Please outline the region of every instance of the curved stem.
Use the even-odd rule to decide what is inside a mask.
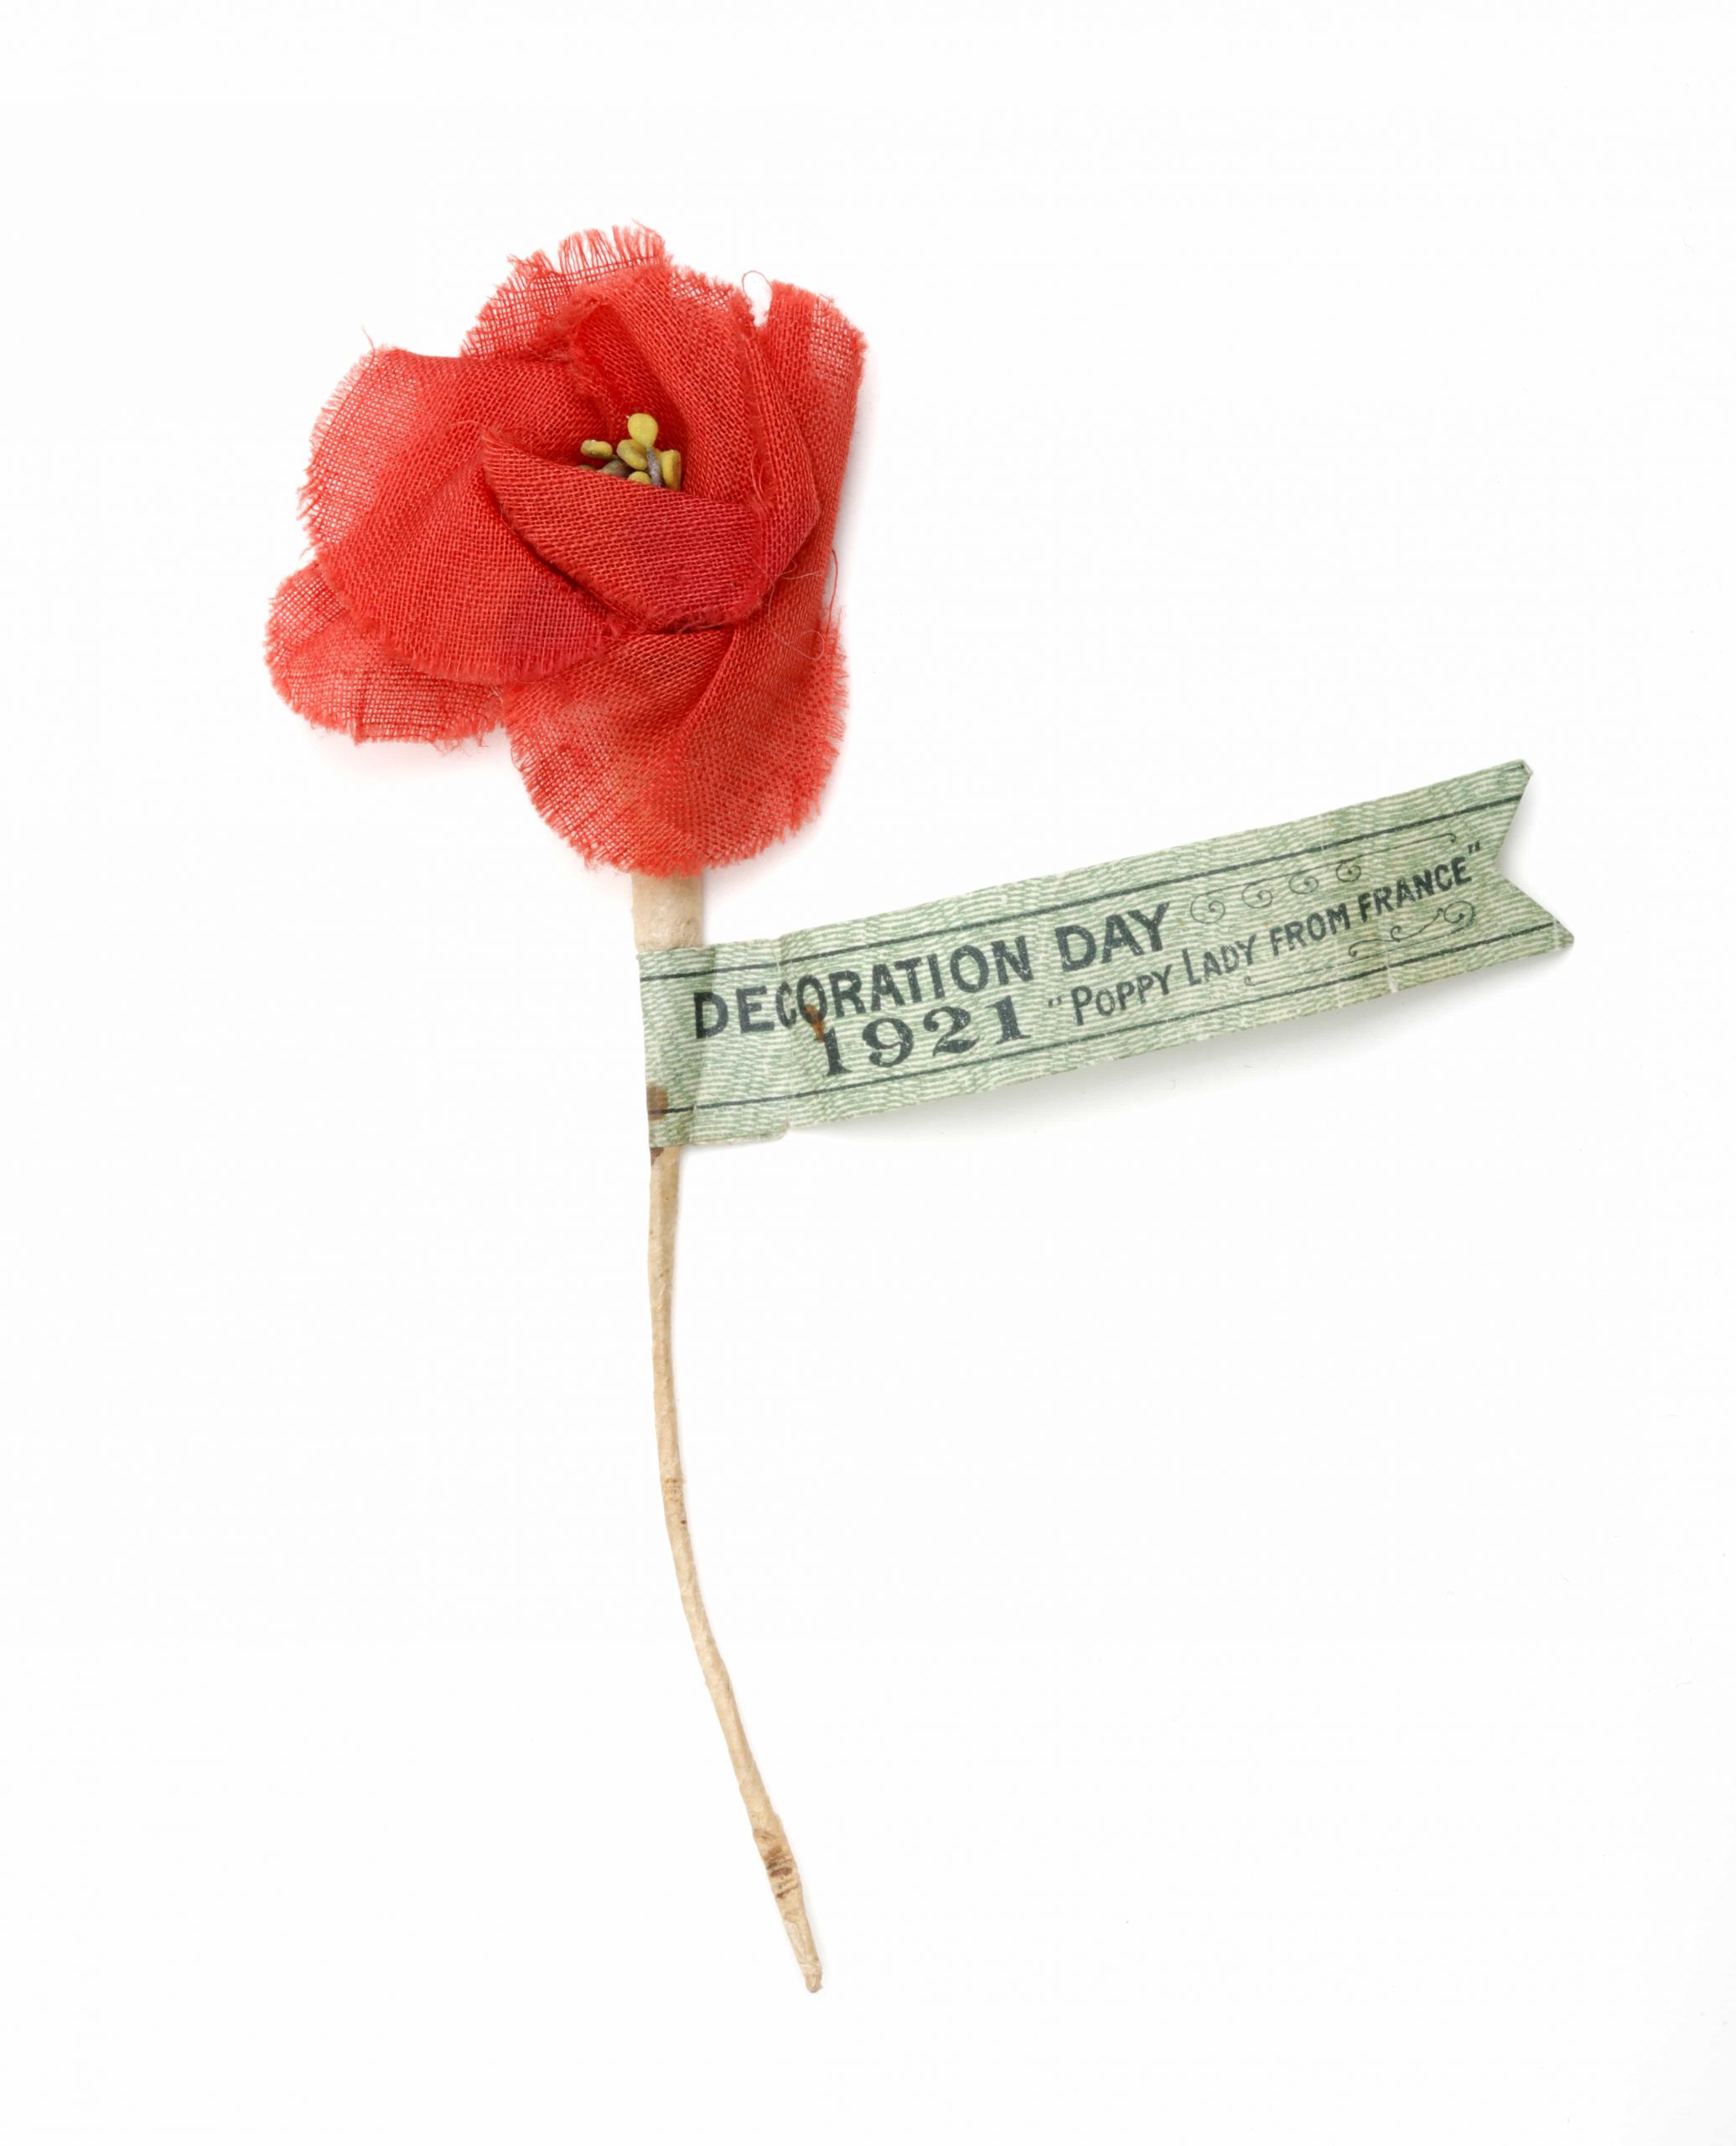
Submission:
[[[819,1989],[822,1972],[807,1920],[799,1872],[781,1822],[774,1810],[747,1737],[733,1688],[702,1599],[686,1509],[673,1376],[671,1306],[681,1148],[672,1146],[651,1149],[648,1255],[655,1416],[664,1513],[681,1598],[698,1661],[719,1722],[759,1851],[807,1989]],[[641,951],[701,944],[701,879],[659,880],[634,876],[635,942]],[[666,1098],[650,1098],[654,1112],[665,1107]]]

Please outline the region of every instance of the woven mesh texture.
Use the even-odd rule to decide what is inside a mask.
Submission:
[[[810,816],[836,753],[845,697],[842,658],[827,596],[832,542],[862,365],[862,338],[829,301],[776,283],[759,324],[740,291],[674,265],[655,233],[585,233],[516,266],[454,358],[375,350],[344,380],[317,423],[303,504],[314,559],[279,588],[267,633],[267,658],[278,691],[308,718],[358,738],[455,742],[504,723],[531,796],[549,823],[590,859],[656,875],[692,872],[754,853]],[[660,420],[659,445],[681,452],[681,490],[630,485],[583,465],[581,443],[620,437],[628,414],[643,410]]]

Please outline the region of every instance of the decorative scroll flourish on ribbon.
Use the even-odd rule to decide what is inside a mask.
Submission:
[[[1496,858],[1531,773],[1521,762],[1296,822],[784,936],[640,956],[651,1144],[755,1139],[931,1098],[966,1093],[1334,1008],[1572,944],[1566,928],[1496,870]]]

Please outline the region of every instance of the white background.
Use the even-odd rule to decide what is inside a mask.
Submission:
[[[5,131],[3,962],[7,1316],[0,1545],[0,2134],[18,2145],[888,2140],[1715,2146],[1736,2138],[1736,1510],[1727,1407],[1735,189],[1731,18],[1721,5],[988,7],[216,5],[31,10],[13,26]],[[641,1065],[625,884],[567,853],[531,811],[500,739],[448,757],[316,735],[272,697],[258,655],[269,592],[302,553],[293,503],[314,413],[368,338],[450,351],[512,253],[636,216],[713,272],[765,271],[834,293],[872,343],[840,557],[854,689],[847,747],[815,827],[712,889],[714,935],[764,934],[1312,812],[1523,755],[1536,768],[1506,860],[1579,936],[1574,951],[1346,1013],[692,1163],[677,1336],[701,1569],[756,1743],[805,1871],[828,1983],[804,1995],[754,1858],[676,1602],[655,1487],[642,1292]]]

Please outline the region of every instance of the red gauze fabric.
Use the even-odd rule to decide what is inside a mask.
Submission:
[[[355,737],[453,743],[503,724],[534,802],[550,824],[590,859],[656,875],[691,873],[754,853],[810,816],[837,749],[845,694],[842,653],[827,596],[832,536],[862,366],[863,339],[830,301],[778,283],[759,324],[741,291],[674,265],[654,232],[583,233],[523,262],[487,305],[457,358],[374,350],[342,382],[316,426],[303,505],[314,557],[277,591],[267,634],[267,658],[279,692],[307,718]],[[619,438],[639,411],[659,420],[658,445],[681,453],[681,490],[630,484],[582,462],[583,441]]]

